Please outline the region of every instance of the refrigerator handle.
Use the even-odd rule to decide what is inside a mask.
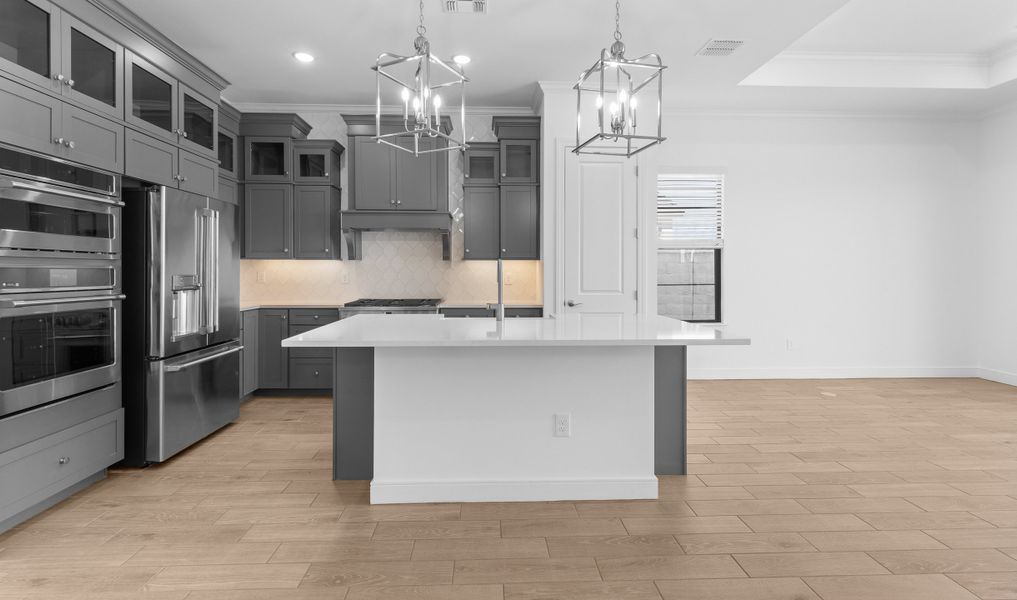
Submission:
[[[208,299],[209,290],[207,250],[208,244],[208,222],[207,209],[201,208],[196,211],[196,236],[198,248],[196,253],[198,277],[200,284],[199,312],[200,316],[200,334],[207,334],[209,330]]]
[[[209,333],[219,332],[219,294],[220,290],[219,247],[219,211],[210,209],[208,216],[208,238],[210,242],[206,250],[208,254],[209,288],[207,292],[207,308],[209,319]]]

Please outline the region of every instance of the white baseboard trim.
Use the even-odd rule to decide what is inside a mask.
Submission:
[[[612,479],[517,481],[381,481],[376,478],[371,482],[370,502],[376,504],[448,502],[544,501],[634,499],[656,499],[658,495],[658,484],[656,476],[644,479]]]
[[[1017,386],[1017,373],[1012,373],[993,369],[981,368],[978,376],[984,379],[1013,386]]]
[[[983,377],[985,370],[974,367],[805,367],[803,368],[689,368],[689,379],[713,380],[718,379],[845,379],[868,378],[928,378]]]

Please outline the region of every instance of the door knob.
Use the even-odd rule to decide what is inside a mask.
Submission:
[[[583,304],[580,302],[574,302],[573,300],[569,300],[565,302],[568,307],[575,307],[580,306]]]

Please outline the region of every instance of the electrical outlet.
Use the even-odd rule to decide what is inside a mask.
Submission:
[[[257,283],[266,283],[267,281],[267,277],[265,272],[261,270],[257,271],[256,279]]]
[[[568,438],[572,436],[571,419],[571,414],[556,414],[554,417],[554,437],[563,437]]]

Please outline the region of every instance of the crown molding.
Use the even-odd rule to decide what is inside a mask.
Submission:
[[[841,62],[868,63],[884,65],[892,64],[907,65],[966,66],[975,68],[988,66],[991,61],[990,57],[980,54],[954,53],[873,53],[857,52],[853,53],[837,52],[784,52],[773,58],[770,62]]]
[[[273,113],[336,113],[359,114],[374,114],[377,107],[373,104],[325,104],[303,103],[272,103],[238,102],[229,100],[230,104],[242,113],[250,112]],[[471,107],[467,106],[466,116],[484,116],[493,115],[520,116],[532,116],[536,114],[531,107],[509,106],[491,106]],[[392,113],[401,113],[404,108],[400,105],[383,105],[382,110],[383,114]]]
[[[700,118],[704,119],[715,118],[778,119],[846,119],[869,120],[914,121],[949,121],[966,122],[980,119],[980,112],[943,111],[913,112],[901,111],[860,111],[838,110],[763,110],[741,109],[700,109],[690,108],[663,110],[664,118]]]

